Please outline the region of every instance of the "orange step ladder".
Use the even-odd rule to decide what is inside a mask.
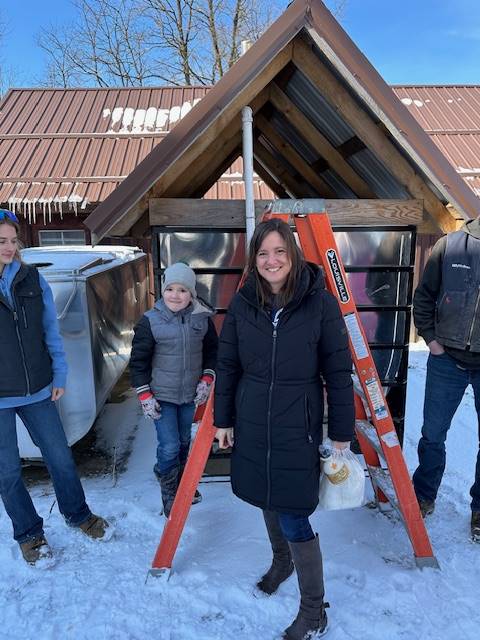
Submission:
[[[381,503],[389,502],[401,517],[412,545],[417,566],[439,568],[423,520],[379,378],[349,286],[328,216],[325,212],[302,214],[278,213],[266,213],[264,219],[275,217],[294,224],[306,260],[322,266],[325,272],[327,289],[337,298],[348,331],[350,348],[357,376],[355,387],[356,433],[366,463],[377,501]],[[194,494],[208,458],[215,433],[213,425],[213,394],[212,390],[188,459],[169,518],[166,524],[149,573],[155,576],[169,573]]]

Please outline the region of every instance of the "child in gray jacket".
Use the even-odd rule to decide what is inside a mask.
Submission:
[[[157,434],[157,459],[154,470],[160,482],[165,517],[169,516],[181,476],[187,460],[191,438],[191,429],[195,406],[206,402],[214,377],[218,339],[212,319],[213,311],[197,298],[195,272],[184,263],[175,263],[166,269],[162,281],[162,296],[150,311],[146,312],[135,327],[130,361],[131,385],[136,389],[145,417],[153,419]],[[201,501],[201,496],[197,491],[194,502]]]

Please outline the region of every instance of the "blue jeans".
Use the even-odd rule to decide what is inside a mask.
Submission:
[[[49,398],[39,402],[14,408],[0,409],[0,493],[6,510],[13,524],[14,539],[21,543],[43,533],[43,520],[37,513],[22,478],[20,457],[17,443],[16,422],[16,412],[20,416],[36,446],[41,450],[43,458],[51,477],[56,495],[59,509],[69,525],[78,526],[88,519],[91,513],[85,501],[85,497],[55,404]]]
[[[167,473],[173,468],[185,464],[187,459],[190,445],[192,423],[195,410],[194,402],[180,405],[162,401],[161,403],[161,415],[160,419],[154,421],[157,434],[157,461],[153,469],[157,475],[162,475]]]
[[[413,476],[415,491],[418,497],[428,500],[435,500],[444,473],[446,458],[445,441],[454,415],[462,399],[467,386],[471,384],[473,389],[478,420],[480,421],[480,370],[467,370],[459,366],[453,358],[445,353],[439,356],[429,355],[428,359],[424,407],[424,421],[422,429],[422,436],[419,442],[418,449],[419,465]],[[471,507],[473,511],[480,511],[480,448],[477,454],[475,480],[469,492],[472,498]]]
[[[292,542],[304,542],[316,538],[309,522],[308,517],[282,513],[278,513],[279,523],[283,534],[287,541]]]

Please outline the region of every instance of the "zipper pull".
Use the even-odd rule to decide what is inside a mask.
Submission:
[[[311,434],[309,432],[308,437],[308,442],[311,444],[313,444],[313,439]]]
[[[273,331],[273,338],[276,338],[277,336],[277,328],[275,327]]]
[[[13,313],[14,320],[17,324],[18,319],[18,315],[16,310],[14,310]]]

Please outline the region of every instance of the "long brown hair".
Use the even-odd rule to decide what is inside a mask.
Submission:
[[[254,274],[256,283],[257,296],[261,305],[265,306],[271,303],[273,295],[270,285],[258,272],[256,266],[256,258],[262,244],[267,235],[273,232],[277,232],[285,242],[288,258],[290,259],[292,266],[285,282],[278,295],[278,304],[283,307],[293,298],[298,279],[301,272],[305,265],[305,259],[295,240],[295,237],[288,224],[278,219],[272,218],[272,219],[259,223],[254,232],[249,245],[248,266],[248,271]]]
[[[4,225],[8,225],[12,227],[16,230],[17,236],[17,248],[15,254],[14,259],[22,263],[21,255],[20,254],[20,250],[22,246],[18,238],[20,232],[20,228],[18,223],[11,219],[6,216],[0,219],[0,226]]]

